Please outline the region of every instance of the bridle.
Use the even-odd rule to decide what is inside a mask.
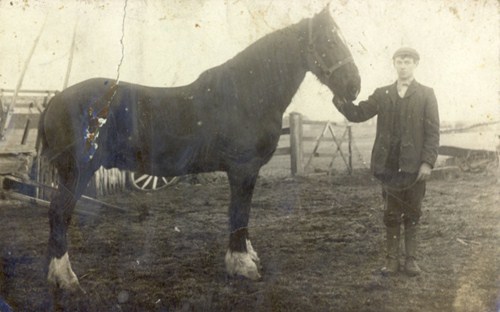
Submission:
[[[308,25],[308,50],[312,55],[314,61],[325,75],[327,79],[332,75],[334,71],[345,65],[349,63],[353,63],[354,61],[351,55],[349,55],[345,58],[337,62],[330,66],[325,63],[323,58],[318,53],[315,48],[312,25],[313,21],[311,18]],[[337,33],[339,28],[335,27],[334,32]]]

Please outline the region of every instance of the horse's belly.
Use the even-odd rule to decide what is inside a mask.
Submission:
[[[220,161],[217,155],[213,153],[213,149],[207,147],[203,144],[199,144],[193,140],[164,137],[162,141],[154,143],[142,141],[140,144],[137,142],[125,142],[119,146],[115,146],[109,149],[109,160],[105,167],[115,167],[124,170],[129,170],[142,173],[159,176],[176,176],[188,174],[221,170]]]

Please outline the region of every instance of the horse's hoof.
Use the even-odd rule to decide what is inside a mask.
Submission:
[[[229,249],[226,254],[225,259],[227,273],[231,276],[242,276],[252,280],[257,280],[261,278],[261,276],[259,273],[260,261],[249,240],[247,240],[247,252],[231,252]]]
[[[85,292],[80,286],[78,279],[76,275],[73,271],[70,264],[68,254],[66,253],[60,258],[52,258],[49,265],[49,269],[47,277],[48,282],[54,287],[71,293],[81,294],[85,294]]]
[[[252,260],[248,253],[239,252],[235,252],[227,251],[225,259],[227,273],[231,276],[242,276],[249,279],[253,280],[257,280],[261,278],[256,261]]]

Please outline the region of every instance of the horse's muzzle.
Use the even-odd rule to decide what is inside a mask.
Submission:
[[[350,101],[354,101],[357,97],[359,95],[360,89],[360,79],[355,79],[351,81],[347,87],[345,98],[346,100]]]

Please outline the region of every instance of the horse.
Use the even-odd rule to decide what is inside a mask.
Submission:
[[[75,205],[94,173],[100,166],[125,170],[157,176],[174,176],[218,171],[227,173],[230,188],[229,211],[229,244],[225,257],[226,270],[229,276],[240,276],[253,280],[259,280],[260,260],[250,241],[248,227],[252,196],[261,167],[269,161],[276,149],[281,132],[283,115],[307,73],[311,72],[336,95],[350,102],[357,97],[360,87],[360,76],[349,49],[327,7],[311,17],[265,35],[224,63],[204,71],[191,84],[175,87],[153,87],[103,78],[94,78],[77,83],[56,94],[49,102],[40,118],[38,135],[41,143],[41,153],[58,171],[58,188],[50,200],[47,281],[57,289],[70,290],[81,289],[78,279],[71,266],[68,253],[67,231]]]

